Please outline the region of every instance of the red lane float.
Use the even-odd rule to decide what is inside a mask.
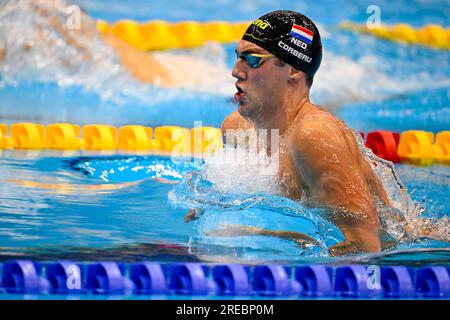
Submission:
[[[397,151],[399,139],[399,133],[383,130],[368,132],[365,145],[373,151],[375,155],[386,160],[393,161],[391,162],[395,163],[401,162]]]

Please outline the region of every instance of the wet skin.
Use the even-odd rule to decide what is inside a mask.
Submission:
[[[379,252],[382,246],[380,242],[380,223],[376,208],[377,199],[388,205],[387,196],[378,178],[362,155],[353,132],[345,123],[321,108],[312,104],[309,100],[309,89],[305,81],[305,75],[277,59],[266,60],[259,68],[253,69],[242,59],[238,59],[235,64],[232,73],[236,80],[237,93],[234,98],[238,104],[238,110],[227,117],[222,124],[222,131],[225,138],[227,129],[279,129],[280,136],[279,173],[280,184],[286,196],[312,207],[322,207],[326,209],[329,219],[337,225],[345,236],[345,240],[330,248],[330,254],[335,255],[365,252]],[[252,43],[241,40],[236,49],[238,53],[259,53],[264,54],[268,52]],[[280,230],[278,236],[295,240],[295,235]],[[258,230],[254,233],[269,235],[267,230]]]

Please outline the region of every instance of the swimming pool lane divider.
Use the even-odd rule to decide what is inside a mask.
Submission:
[[[83,127],[69,123],[58,123],[45,125],[34,123],[15,123],[10,126],[9,137],[7,124],[0,124],[0,149],[33,149],[114,151],[119,150],[134,151],[176,152],[182,155],[187,155],[191,153],[197,155],[208,155],[223,147],[221,130],[213,127],[197,127],[189,129],[177,126],[161,126],[154,128],[138,125],[128,125],[118,128],[114,126],[101,124],[90,124]],[[411,130],[400,133],[383,130],[379,130],[366,133],[360,132],[365,141],[365,146],[373,151],[377,156],[395,163],[402,162],[417,165],[429,165],[436,163],[450,165],[450,130],[438,132],[436,136],[431,132],[416,130]]]
[[[188,21],[184,21],[172,23],[166,21],[158,20],[150,21],[142,23],[130,20],[121,20],[113,24],[109,24],[103,20],[97,20],[97,30],[101,33],[106,33],[111,34],[138,49],[146,51],[149,50],[161,50],[172,49],[191,48],[203,45],[208,41],[215,41],[221,43],[227,43],[239,41],[244,33],[250,22],[236,22],[214,21],[204,22]]]
[[[111,34],[138,49],[146,51],[151,50],[159,50],[189,48],[203,45],[208,41],[215,41],[221,43],[238,42],[251,22],[241,22],[209,21],[208,22],[182,21],[173,23],[161,20],[157,20],[140,23],[132,20],[120,20],[113,24],[109,24],[103,20],[97,20],[96,26],[99,32]],[[367,33],[383,39],[411,44],[417,44],[445,50],[450,49],[450,29],[436,24],[428,24],[420,28],[415,28],[407,24],[401,23],[390,26],[382,25],[371,27],[344,21],[339,25],[343,28],[361,33]]]
[[[415,28],[407,24],[402,23],[389,26],[385,25],[373,26],[373,27],[366,24],[362,25],[353,23],[344,20],[340,25],[343,29],[351,30],[360,33],[367,33],[382,39],[410,44],[419,45],[446,50],[450,50],[450,29],[436,24],[428,24],[420,28]]]
[[[251,297],[332,298],[379,299],[415,299],[419,298],[450,299],[450,267],[434,266],[415,268],[400,266],[383,266],[376,270],[372,266],[354,265],[333,266],[319,265],[287,266],[271,264],[254,266],[234,264],[211,265],[199,263],[160,263],[147,261],[128,264],[120,262],[85,262],[81,263],[68,261],[44,262],[35,262],[28,260],[12,260],[0,264],[1,277],[0,288],[0,300],[2,294],[39,295],[65,294],[82,296],[90,294],[111,295],[172,295],[195,296]]]
[[[218,148],[222,148],[222,135],[220,129],[209,127],[198,127],[190,129],[177,126],[162,126],[154,128],[138,125],[131,125],[123,126],[118,129],[114,126],[99,124],[86,125],[82,128],[78,125],[67,123],[56,123],[45,126],[41,124],[31,123],[14,123],[10,127],[9,137],[7,133],[7,125],[0,125],[0,148],[25,149],[86,150],[100,151],[107,150],[140,150],[177,152],[184,154],[188,152],[201,153],[213,152]]]

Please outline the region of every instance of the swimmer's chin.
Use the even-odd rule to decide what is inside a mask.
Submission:
[[[238,108],[237,110],[239,114],[243,117],[248,120],[250,119],[252,114],[250,106],[245,102],[241,102],[238,104]]]
[[[259,119],[258,113],[253,110],[245,109],[244,108],[241,112],[239,108],[238,107],[238,112],[249,124],[254,125],[255,121],[258,119]]]

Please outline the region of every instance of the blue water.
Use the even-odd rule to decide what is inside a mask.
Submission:
[[[131,18],[138,21],[145,21],[157,19],[167,20],[172,22],[188,20],[203,21],[217,20],[232,21],[247,21],[273,10],[286,9],[302,12],[321,23],[330,25],[340,23],[343,19],[361,23],[367,20],[366,10],[369,5],[378,5],[381,10],[381,18],[387,23],[405,22],[415,26],[421,26],[426,23],[448,24],[448,18],[450,14],[450,6],[448,2],[435,0],[427,1],[410,1],[406,3],[402,1],[371,1],[367,0],[343,1],[320,0],[314,2],[281,0],[276,2],[265,0],[254,1],[246,0],[237,3],[231,0],[225,0],[214,2],[207,2],[200,0],[191,0],[178,2],[168,9],[165,2],[157,1],[134,0],[132,6],[119,0],[108,1],[103,0],[76,0],[72,3],[75,3],[95,17],[111,22],[123,19]]]
[[[322,219],[319,212],[308,210],[287,199],[261,194],[245,195],[218,191],[201,179],[197,185],[188,185],[187,173],[205,169],[203,164],[185,159],[178,161],[156,156],[71,154],[54,152],[0,151],[0,260],[23,257],[41,260],[52,260],[70,257],[75,260],[122,260],[189,261],[262,263],[266,261],[288,263],[321,263],[366,262],[415,265],[434,264],[448,265],[450,256],[448,243],[423,239],[401,244],[390,250],[374,255],[362,255],[343,258],[330,258],[323,249],[343,240],[339,230]],[[157,19],[172,21],[190,20],[207,21],[216,19],[230,21],[251,20],[272,9],[287,8],[303,12],[319,23],[325,50],[323,66],[317,75],[312,91],[312,99],[344,119],[353,129],[363,131],[386,129],[399,132],[411,129],[421,129],[434,132],[450,129],[450,52],[418,46],[406,46],[343,30],[337,27],[344,19],[363,24],[367,18],[367,5],[379,4],[384,24],[404,22],[419,27],[430,22],[448,26],[450,13],[449,1],[329,1],[301,2],[239,1],[204,2],[200,1],[180,1],[168,10],[166,2],[134,1],[133,5],[120,1],[74,1],[92,16],[112,22],[125,18],[143,21]],[[93,73],[83,81],[68,85],[57,76],[45,75],[29,66],[20,77],[0,73],[0,123],[32,121],[46,124],[67,121],[80,124],[101,122],[114,125],[139,124],[154,126],[170,124],[192,127],[195,120],[218,127],[226,115],[236,108],[231,96],[217,93],[167,89],[131,83],[127,90],[114,84],[115,74],[106,72],[106,80]],[[450,168],[437,165],[425,168],[397,165],[399,174],[415,201],[425,208],[423,215],[430,218],[441,218],[448,215],[450,207],[447,200],[450,182]],[[303,232],[315,238],[320,244],[305,249],[290,241],[260,236],[224,237],[207,235],[223,223]],[[196,221],[184,222],[185,212],[200,205],[208,210]],[[234,60],[234,44],[220,45],[224,55],[224,62],[230,70]],[[209,56],[195,49],[177,52],[205,58]],[[103,96],[104,88],[113,91],[110,96]],[[92,86],[91,80],[98,80],[100,87]]]
[[[181,1],[167,10],[163,1],[136,1],[135,5],[126,4],[121,1],[73,1],[82,7],[94,18],[104,19],[112,23],[121,19],[149,20],[156,19],[175,21],[194,19],[200,21],[219,19],[227,21],[248,21],[272,9],[287,8],[304,12],[319,24],[325,53],[322,65],[318,72],[311,92],[312,101],[334,112],[356,130],[365,131],[377,129],[400,131],[411,129],[420,129],[435,132],[448,129],[450,122],[450,107],[448,102],[450,94],[450,52],[419,46],[408,46],[358,34],[339,28],[339,23],[345,20],[364,24],[368,17],[366,11],[369,4],[380,5],[382,23],[391,24],[402,22],[418,27],[431,23],[449,26],[450,6],[448,1],[414,1],[406,3],[401,1],[318,1],[311,3],[301,2],[241,1],[238,6],[234,1],[221,1],[217,4],[200,1]],[[51,73],[45,77],[28,69],[24,70],[26,77],[15,76],[0,84],[0,113],[2,121],[9,123],[26,120],[44,123],[67,121],[82,124],[98,122],[119,125],[133,123],[153,126],[175,124],[192,127],[195,120],[201,120],[203,125],[220,126],[222,119],[235,108],[232,98],[234,88],[230,86],[228,95],[182,90],[168,90],[150,86],[131,85],[132,92],[128,93],[108,80],[118,77],[114,74],[100,80],[94,74],[108,72],[93,66],[93,79],[87,78],[85,83],[79,81],[72,85],[60,85],[63,79]],[[235,59],[234,44],[223,45],[225,63],[230,71],[223,79],[231,81],[231,70]],[[114,91],[107,97],[101,95],[105,89]],[[98,89],[92,85],[91,80],[100,82]],[[211,53],[206,52],[203,57],[209,59]],[[24,25],[25,29],[35,27]]]
[[[237,194],[215,191],[207,181],[193,178],[186,179],[186,174],[204,170],[202,162],[148,155],[75,156],[65,157],[57,152],[43,152],[34,159],[20,151],[8,151],[0,160],[1,197],[0,214],[2,242],[0,260],[20,256],[42,260],[68,258],[83,260],[116,260],[135,261],[141,259],[150,259],[160,261],[188,261],[257,263],[270,262],[293,263],[321,262],[336,263],[339,259],[329,257],[325,249],[344,239],[338,229],[321,218],[319,214],[288,199],[261,194]],[[400,164],[398,170],[414,200],[425,208],[424,216],[438,218],[447,214],[449,209],[447,198],[450,179],[448,167],[419,168]],[[423,239],[411,242],[402,244],[381,254],[352,257],[343,259],[364,259],[401,264],[406,263],[433,264],[448,264],[448,243]],[[291,241],[264,236],[211,236],[207,233],[219,229],[225,224],[250,226],[274,230],[282,230],[302,232],[318,240],[321,244],[304,249]],[[184,216],[190,208],[205,208],[204,214],[197,220],[184,223]],[[433,249],[421,253],[416,252],[413,259],[404,257],[412,248]]]

